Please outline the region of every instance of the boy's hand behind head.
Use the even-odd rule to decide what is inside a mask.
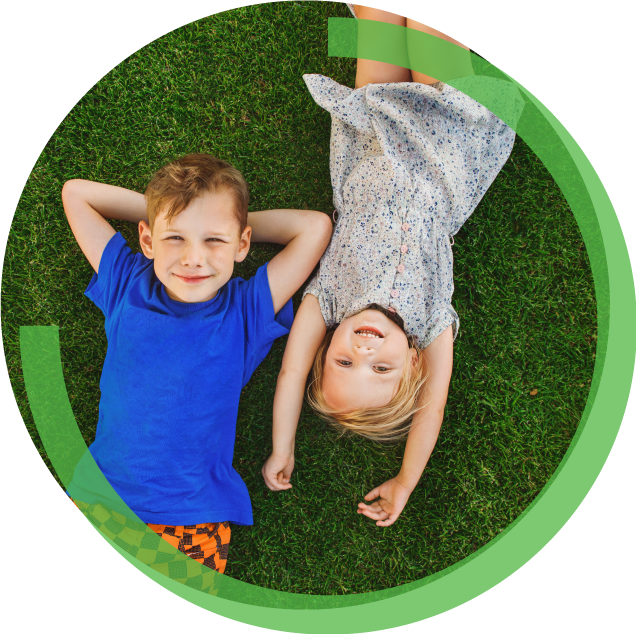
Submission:
[[[231,279],[235,262],[243,261],[250,248],[251,227],[246,227],[242,232],[235,211],[235,197],[227,189],[214,192],[207,192],[193,201],[182,211],[168,220],[166,213],[160,212],[155,219],[152,230],[145,221],[139,222],[139,234],[142,251],[150,259],[154,260],[154,272],[164,286],[171,300],[191,303],[207,301],[215,297],[219,289]]]

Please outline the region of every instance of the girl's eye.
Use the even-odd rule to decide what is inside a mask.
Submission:
[[[391,370],[390,369],[390,368],[382,366],[375,366],[374,369],[376,372],[381,373],[385,373]]]
[[[337,363],[342,366],[344,367],[348,367],[352,365],[352,362],[344,360],[337,360]]]

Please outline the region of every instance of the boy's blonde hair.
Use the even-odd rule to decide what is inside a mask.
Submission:
[[[179,214],[192,202],[206,193],[227,191],[233,196],[235,203],[235,215],[240,227],[240,235],[247,225],[247,218],[249,199],[249,188],[242,174],[229,163],[205,153],[187,155],[166,165],[154,174],[145,192],[149,225],[152,231],[156,217],[164,211],[168,220]]]
[[[324,365],[328,349],[335,329],[328,332],[317,353],[311,372],[307,398],[309,403],[316,413],[333,425],[343,434],[348,432],[378,441],[397,441],[403,439],[409,432],[413,415],[425,405],[418,404],[418,397],[425,384],[428,374],[426,363],[423,353],[417,346],[411,345],[418,355],[416,364],[407,363],[394,397],[384,406],[365,408],[345,413],[332,409],[326,402],[322,388]]]

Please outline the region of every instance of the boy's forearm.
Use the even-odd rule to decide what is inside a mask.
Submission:
[[[82,180],[72,180],[65,184],[62,194],[64,200],[70,201],[74,199],[83,201],[93,210],[106,219],[112,219],[125,220],[137,224],[142,220],[147,221],[146,201],[143,194],[119,187],[97,182]]]
[[[269,242],[283,245],[287,245],[295,238],[304,233],[312,232],[312,225],[318,220],[322,220],[321,216],[326,215],[321,212],[306,210],[284,209],[276,209],[254,212],[249,212],[248,217],[248,224],[252,229],[252,241],[257,242]]]
[[[146,208],[144,195],[117,187],[85,180],[71,180],[66,182],[62,190],[62,199],[66,215],[71,229],[80,247],[95,271],[98,272],[103,251],[115,232],[106,219],[120,219],[135,222],[146,219]]]

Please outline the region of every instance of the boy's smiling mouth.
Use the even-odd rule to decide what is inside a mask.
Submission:
[[[173,275],[187,284],[196,284],[204,281],[210,278],[212,276],[187,276],[176,274]]]

